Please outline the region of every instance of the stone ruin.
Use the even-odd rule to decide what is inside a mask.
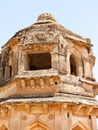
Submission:
[[[93,76],[93,68],[95,61],[95,57],[92,51],[92,45],[90,39],[82,37],[76,34],[65,28],[57,22],[54,16],[50,14],[46,13],[40,15],[37,20],[37,22],[32,25],[17,32],[2,48],[0,56],[0,130],[97,130],[96,120],[98,116],[98,103],[95,99],[95,97],[98,93],[98,84]]]

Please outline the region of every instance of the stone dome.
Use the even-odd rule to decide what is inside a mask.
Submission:
[[[39,16],[37,20],[38,22],[41,21],[45,21],[49,20],[57,22],[56,21],[56,20],[54,16],[52,14],[48,13],[44,13],[40,15]]]

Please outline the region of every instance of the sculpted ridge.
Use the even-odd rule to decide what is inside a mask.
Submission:
[[[56,21],[55,17],[51,14],[47,13],[44,13],[40,15],[39,16],[37,20],[38,21],[42,21],[51,20],[56,22]]]
[[[77,34],[67,29],[57,22],[55,18],[52,14],[45,13],[40,15],[39,16],[37,20],[37,22],[36,22],[32,25],[17,32],[16,33],[7,43],[11,40],[14,39],[18,39],[20,42],[20,44],[31,44],[36,43],[47,42],[45,43],[49,42],[52,42],[59,43],[59,42],[62,38],[62,43],[67,37],[67,39],[79,41],[81,44],[81,42],[87,46],[91,46],[90,40],[86,38],[84,38]]]

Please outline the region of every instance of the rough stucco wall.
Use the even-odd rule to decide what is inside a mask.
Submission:
[[[11,130],[15,129],[20,130],[20,129],[25,130],[36,130],[40,128],[40,129],[51,130],[67,129],[71,129],[75,127],[75,126],[79,126],[85,130],[96,130],[94,125],[93,124],[96,120],[92,115],[90,119],[88,114],[88,116],[83,116],[82,114],[82,117],[78,115],[74,115],[72,109],[72,107],[68,108],[65,104],[53,104],[55,103],[47,104],[33,104],[29,103],[31,104],[18,104],[18,106],[15,105],[11,106],[9,113],[6,113],[5,117],[4,115],[1,115],[0,118],[0,127],[3,124],[5,124],[8,129]]]
[[[95,94],[97,94],[96,89],[98,86],[98,84],[93,77],[92,69],[93,69],[95,58],[92,52],[91,44],[90,40],[82,37],[66,29],[61,25],[57,23],[55,18],[51,15],[46,13],[39,16],[38,21],[31,26],[20,31],[15,34],[3,47],[2,51],[2,55],[0,63],[0,72],[2,71],[0,82],[0,129],[3,130],[50,130],[75,130],[79,129],[84,130],[96,130],[96,117],[98,114],[98,104],[94,98]],[[42,62],[38,61],[34,59],[34,54],[44,54],[51,54],[51,61],[51,68],[43,70],[30,70],[30,66],[28,55],[33,56],[31,61],[35,60],[36,64],[40,62],[42,68]],[[42,59],[49,58],[44,56]],[[74,73],[72,73],[72,69],[74,69]]]

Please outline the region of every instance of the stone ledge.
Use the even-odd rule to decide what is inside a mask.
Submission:
[[[96,108],[98,108],[98,103],[94,98],[83,96],[77,95],[67,94],[63,94],[60,93],[56,94],[56,96],[50,97],[44,97],[46,98],[42,97],[32,97],[32,94],[31,97],[12,97],[4,99],[2,99],[0,104],[6,103],[10,104],[8,103],[27,103],[25,102],[30,103],[44,103],[42,102],[49,103],[54,103],[52,102],[57,103],[62,103],[60,102],[68,103],[72,103],[85,105],[92,106]]]

